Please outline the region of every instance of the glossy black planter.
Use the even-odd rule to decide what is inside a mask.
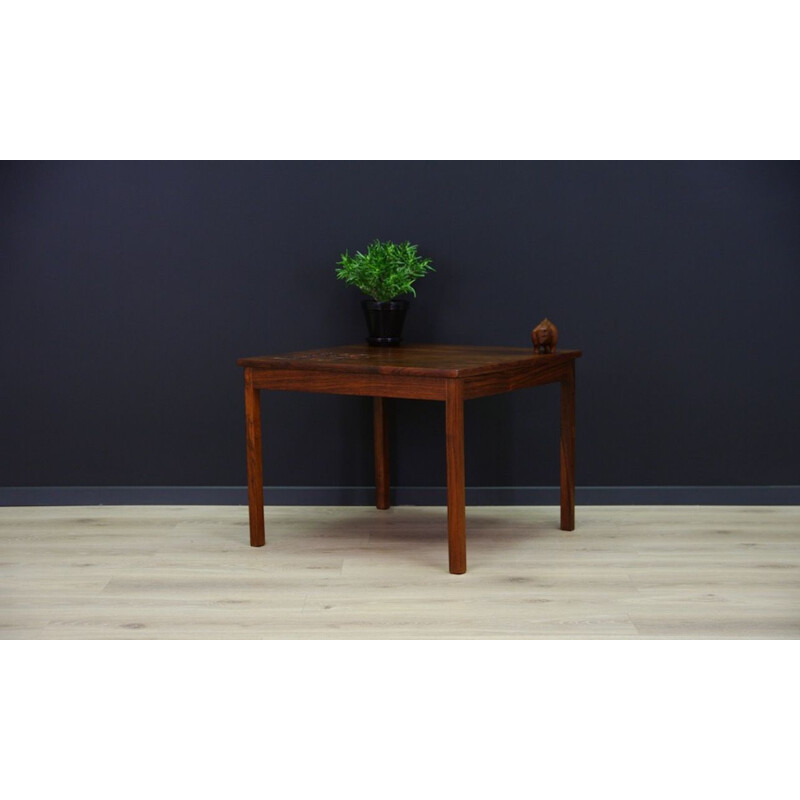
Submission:
[[[392,346],[400,344],[403,325],[409,302],[408,300],[395,300],[383,302],[379,302],[372,300],[362,300],[362,306],[367,322],[369,334],[367,340],[370,345],[381,346]]]

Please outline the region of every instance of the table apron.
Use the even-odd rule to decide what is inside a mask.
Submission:
[[[251,372],[253,387],[257,389],[295,391],[332,394],[373,396],[412,399],[445,400],[447,379],[442,378],[383,375],[379,374],[353,374],[338,372],[289,369],[277,369],[261,370],[245,368]]]
[[[568,378],[571,373],[575,360],[550,366],[533,369],[527,368],[521,369],[517,367],[506,371],[499,370],[489,374],[464,378],[464,398],[469,399],[514,391],[529,387],[563,381]]]
[[[245,368],[251,375],[254,388],[259,389],[350,395],[379,396],[397,398],[439,400],[446,400],[446,385],[449,380],[458,380],[464,383],[464,399],[469,399],[514,391],[518,389],[562,381],[568,378],[574,362],[570,361],[545,368],[500,370],[490,374],[457,378],[447,378],[400,375],[356,374],[340,372],[292,369],[265,369]]]

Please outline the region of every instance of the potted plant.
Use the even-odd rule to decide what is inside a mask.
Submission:
[[[337,264],[336,275],[350,285],[354,285],[370,298],[361,302],[367,321],[369,331],[368,344],[382,346],[399,344],[409,300],[399,297],[405,294],[417,295],[412,283],[433,269],[430,258],[421,258],[417,253],[417,246],[407,241],[402,243],[376,240],[368,246],[366,253],[357,252],[353,257],[346,250]]]

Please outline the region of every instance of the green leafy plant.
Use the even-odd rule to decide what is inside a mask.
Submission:
[[[337,264],[336,275],[349,285],[353,285],[379,302],[389,301],[400,295],[409,293],[416,296],[412,283],[434,269],[429,258],[422,259],[417,253],[417,246],[407,241],[402,243],[382,242],[377,239],[368,246],[366,253],[357,252],[353,257],[346,250]]]

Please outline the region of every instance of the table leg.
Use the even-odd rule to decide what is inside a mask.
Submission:
[[[385,397],[373,397],[373,403],[375,480],[376,494],[376,508],[381,509],[390,509],[390,477],[388,429]]]
[[[245,368],[245,396],[246,440],[250,534],[250,544],[255,547],[264,546],[265,540],[263,485],[260,390],[254,387],[251,369]]]
[[[561,383],[561,395],[560,414],[561,418],[560,455],[561,530],[572,531],[575,527],[575,369],[573,361],[569,366],[566,374]]]
[[[464,447],[464,413],[463,382],[457,379],[447,381],[445,410],[446,424],[447,488],[449,562],[449,566],[451,574],[462,574],[466,572],[465,486]]]

